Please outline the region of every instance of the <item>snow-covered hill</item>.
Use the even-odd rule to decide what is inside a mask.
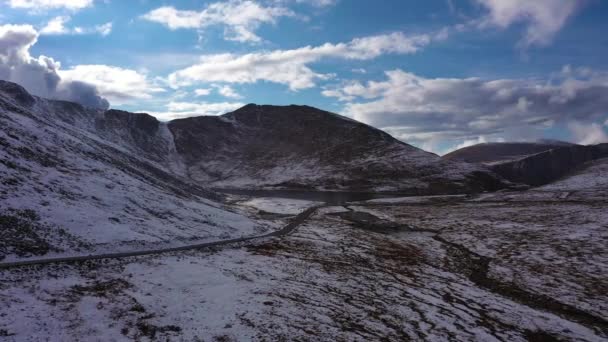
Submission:
[[[537,186],[545,185],[567,176],[571,173],[577,171],[587,163],[599,159],[608,157],[608,144],[600,144],[585,146],[575,145],[558,148],[539,153],[519,160],[493,165],[492,170],[503,177],[513,182]]]
[[[167,165],[172,140],[166,126],[145,115],[98,111],[84,108],[76,104],[32,97],[21,86],[0,81],[0,259],[50,254],[62,255],[140,249],[149,246],[171,246],[244,235],[252,235],[269,228],[245,216],[230,210],[219,202],[219,196],[203,188],[187,182],[162,169],[160,165]]]
[[[448,161],[397,140],[380,130],[335,114],[306,106],[262,106],[251,104],[235,111],[218,117],[198,117],[172,121],[169,127],[175,138],[175,145],[180,158],[186,166],[188,177],[217,187],[234,188],[282,188],[371,191],[398,191],[410,193],[440,193],[494,190],[505,186],[499,179],[484,167],[457,161]]]
[[[586,163],[578,170],[564,178],[541,188],[545,190],[566,191],[591,190],[608,190],[608,157]]]
[[[0,257],[52,253],[57,254],[130,250],[147,246],[172,245],[258,233],[269,228],[226,208],[217,194],[205,189],[213,187],[250,188],[301,188],[343,190],[402,191],[417,193],[469,192],[501,188],[505,183],[482,167],[460,162],[443,161],[438,157],[398,141],[382,131],[337,115],[308,107],[281,107],[249,105],[232,113],[217,117],[200,117],[164,123],[149,115],[115,110],[103,111],[68,102],[49,100],[33,96],[17,84],[0,81],[0,224],[3,236],[0,246]]]

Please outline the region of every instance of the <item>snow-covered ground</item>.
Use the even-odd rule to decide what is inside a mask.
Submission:
[[[269,213],[292,215],[296,215],[311,207],[321,205],[321,202],[317,202],[293,199],[277,198],[263,197],[265,198],[256,198],[241,202],[238,204],[248,207],[254,208],[257,210]]]
[[[278,340],[353,341],[385,340],[458,341],[527,341],[534,340],[605,341],[608,336],[608,291],[608,257],[606,249],[608,217],[605,203],[563,200],[556,196],[554,200],[471,201],[460,198],[442,202],[361,204],[345,207],[325,207],[288,236],[220,250],[186,252],[73,265],[61,265],[0,271],[0,335],[6,341],[39,340],[82,340],[94,337],[99,340],[272,341]],[[363,212],[383,223],[389,220],[402,227],[399,231],[380,233],[369,228],[375,224],[368,220],[365,227],[341,215]]]

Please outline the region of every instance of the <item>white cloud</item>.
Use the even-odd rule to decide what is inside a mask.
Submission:
[[[315,7],[327,7],[335,5],[338,1],[339,0],[294,0],[298,3],[302,3],[311,5]]]
[[[89,28],[77,27],[67,27],[66,24],[72,19],[68,16],[59,16],[51,19],[40,31],[40,35],[69,35],[92,34],[97,33],[103,36],[107,36],[111,33],[113,25],[111,22],[93,27]]]
[[[122,104],[130,101],[134,99],[150,99],[154,94],[163,92],[166,90],[156,85],[144,74],[134,70],[111,66],[103,65],[78,65],[67,70],[63,70],[59,71],[59,75],[65,80],[75,80],[82,81],[95,86],[101,95],[107,98],[114,104]]]
[[[463,148],[473,146],[479,144],[481,144],[493,142],[505,142],[505,139],[503,138],[498,137],[494,138],[489,138],[486,136],[481,135],[473,139],[465,140],[461,143],[451,148],[444,153],[446,153]]]
[[[176,119],[196,116],[211,115],[221,115],[235,110],[244,106],[246,104],[235,102],[207,103],[205,102],[200,103],[182,102],[170,102],[166,107],[168,111],[162,112],[147,112],[161,120],[166,121]]]
[[[95,31],[103,36],[107,36],[108,35],[112,32],[113,24],[112,22],[109,22],[101,25],[95,26]]]
[[[18,83],[35,95],[50,98],[78,102],[86,106],[106,109],[109,105],[107,100],[99,96],[99,92],[94,86],[77,79],[70,80],[60,77],[60,63],[51,58],[43,55],[35,58],[30,55],[29,49],[37,42],[38,33],[31,25],[0,25],[0,79],[6,80]]]
[[[575,120],[604,122],[608,104],[608,73],[582,68],[576,69],[566,68],[547,80],[523,79],[508,79],[486,80],[475,78],[426,78],[400,70],[387,71],[387,80],[362,83],[353,80],[324,90],[323,95],[337,98],[345,103],[344,113],[360,121],[385,129],[399,138],[420,145],[431,139],[450,139],[454,141],[471,140],[483,135],[496,139],[499,134],[519,139],[527,138],[556,123],[565,123]]]
[[[253,1],[229,0],[231,1],[211,3],[203,11],[178,10],[173,7],[168,6],[157,8],[142,16],[142,18],[153,22],[161,23],[172,30],[181,29],[197,29],[201,30],[211,26],[220,25],[226,28],[224,35],[225,39],[242,42],[260,42],[261,38],[256,35],[255,32],[261,24],[274,24],[281,17],[292,17],[296,14],[285,7],[277,6],[272,6],[266,7]]]
[[[30,25],[0,25],[0,61],[4,64],[14,63],[24,61],[30,59],[29,49],[37,42],[38,34],[36,30]]]
[[[309,5],[314,7],[321,8],[328,7],[336,5],[339,1],[340,0],[270,0],[274,3],[279,4],[286,4],[293,3]]]
[[[292,91],[314,87],[317,80],[327,80],[334,75],[317,73],[310,68],[309,64],[319,61],[324,58],[330,58],[356,60],[369,60],[385,54],[409,54],[414,53],[430,43],[434,37],[430,35],[421,35],[407,36],[402,33],[395,33],[354,39],[350,42],[334,44],[328,43],[314,47],[308,46],[291,50],[278,50],[267,52],[259,52],[240,55],[227,54],[209,55],[202,56],[199,63],[189,67],[170,74],[168,80],[173,87],[187,86],[198,83],[211,82],[236,83],[243,84],[264,81],[288,85]]]
[[[527,23],[527,30],[525,36],[520,43],[524,46],[537,45],[546,45],[552,40],[556,33],[560,31],[567,21],[584,1],[578,0],[475,0],[489,11],[488,15],[482,22],[482,26],[496,26],[500,28],[506,28],[517,22]]]
[[[605,128],[601,125],[596,123],[586,124],[578,122],[572,122],[567,126],[570,130],[575,141],[580,144],[585,145],[590,145],[602,143],[608,143],[608,134]]]
[[[224,86],[216,86],[217,92],[221,95],[228,98],[236,99],[240,99],[243,97],[238,93],[231,87],[227,85],[222,85]]]
[[[29,10],[39,11],[53,9],[57,9],[80,10],[89,7],[93,5],[93,0],[8,0],[7,3],[12,8],[31,9]]]
[[[207,96],[211,93],[211,89],[203,88],[198,88],[200,89],[195,89],[194,92],[197,97],[206,96]]]
[[[66,23],[71,19],[68,17],[60,16],[52,19],[40,30],[40,34],[55,35],[68,34],[71,30],[65,27],[65,23]]]

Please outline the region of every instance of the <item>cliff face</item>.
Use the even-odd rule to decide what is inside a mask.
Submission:
[[[576,170],[588,162],[603,158],[608,157],[608,144],[601,144],[593,146],[574,146],[558,148],[541,153],[519,160],[492,166],[492,170],[503,177],[513,182],[522,183],[534,186],[538,186],[548,184],[561,178]]]

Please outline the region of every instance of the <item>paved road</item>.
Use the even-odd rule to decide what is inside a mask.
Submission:
[[[4,263],[0,263],[0,269],[4,269],[24,266],[41,265],[45,265],[58,263],[81,262],[90,260],[113,259],[137,256],[161,254],[170,252],[194,250],[213,247],[217,247],[271,237],[280,237],[288,234],[295,230],[298,226],[304,222],[322,206],[317,206],[307,209],[299,214],[288,224],[280,230],[258,236],[237,238],[219,241],[183,246],[170,248],[147,250],[129,252],[111,253],[95,255],[64,257],[51,258],[34,260],[21,261]]]

